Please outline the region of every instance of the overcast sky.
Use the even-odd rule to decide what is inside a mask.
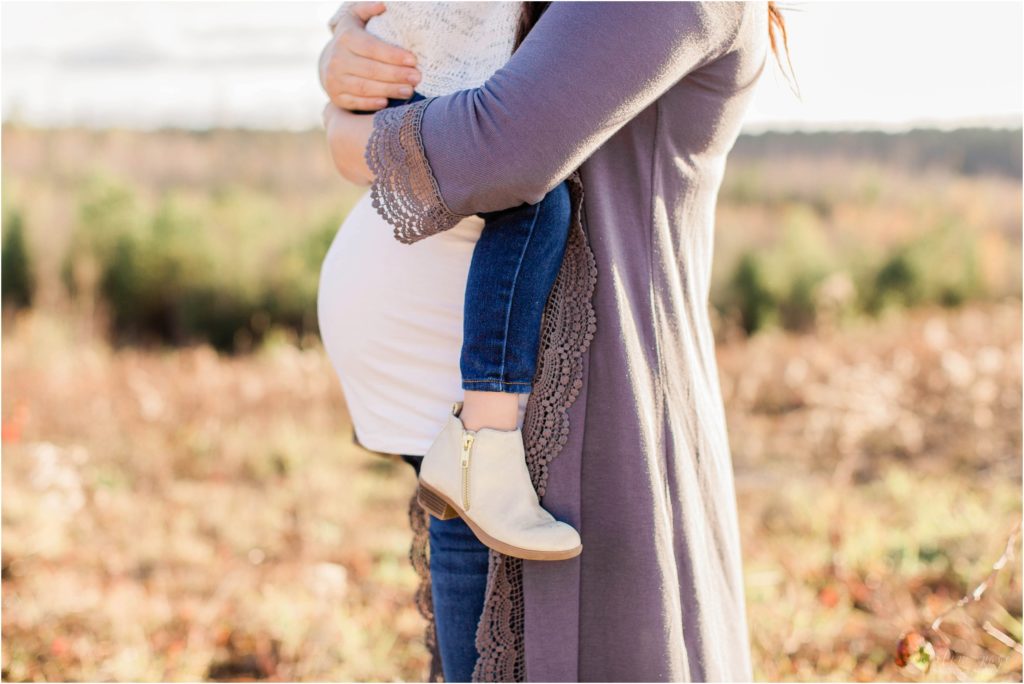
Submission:
[[[325,23],[336,4],[320,2],[52,2],[4,2],[0,14],[2,46],[2,116],[38,124],[83,124],[101,126],[237,126],[304,128],[318,125],[323,96],[316,80],[315,60],[326,38]],[[769,128],[904,128],[916,125],[951,126],[974,122],[1021,125],[1024,54],[1021,2],[786,2],[792,58],[804,99],[798,101],[773,63],[761,82],[746,123],[749,130]]]

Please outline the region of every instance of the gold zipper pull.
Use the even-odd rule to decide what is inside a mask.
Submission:
[[[461,461],[462,487],[462,501],[463,509],[468,511],[470,506],[469,499],[469,477],[470,455],[471,449],[474,439],[474,434],[464,431],[462,448]]]

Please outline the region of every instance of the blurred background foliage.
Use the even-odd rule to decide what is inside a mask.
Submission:
[[[358,194],[334,181],[329,167],[300,168],[303,156],[321,161],[318,134],[169,131],[154,135],[127,132],[43,131],[7,125],[4,132],[6,182],[4,189],[5,293],[10,304],[27,307],[37,286],[59,269],[61,290],[48,292],[47,302],[66,302],[101,312],[117,342],[173,344],[208,342],[222,351],[248,350],[275,328],[302,339],[316,334],[315,301],[319,265],[344,214]],[[967,130],[947,131],[766,134],[742,137],[734,150],[720,200],[712,303],[724,325],[752,333],[770,326],[798,332],[848,319],[929,304],[948,306],[1018,294],[1020,282],[1020,130]],[[141,163],[140,155],[156,155],[160,165]]]
[[[424,622],[412,602],[419,580],[408,560],[411,468],[354,447],[342,394],[316,333],[316,293],[320,264],[348,209],[364,191],[338,179],[326,155],[321,132],[41,129],[8,123],[3,126],[3,677],[5,681],[421,680],[425,672]],[[759,681],[1021,681],[1021,564],[1014,527],[1021,520],[1021,130],[744,134],[732,152],[719,201],[711,295],[722,389],[736,474],[751,641]]]

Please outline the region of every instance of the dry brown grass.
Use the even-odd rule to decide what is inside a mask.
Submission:
[[[985,579],[1021,517],[1021,322],[1019,302],[955,312],[925,311],[857,328],[811,336],[766,335],[720,348],[721,371],[738,483],[751,627],[759,680],[1021,680],[1021,566],[1018,554],[980,601],[954,614],[938,633],[927,629],[936,616]],[[920,632],[933,643],[940,660],[928,674],[897,669],[893,662],[895,643],[908,631]]]
[[[248,678],[355,680],[418,679],[427,657],[418,644],[423,624],[410,599],[415,582],[407,563],[408,541],[405,505],[414,482],[411,469],[352,447],[343,401],[324,354],[279,343],[250,358],[224,358],[204,347],[166,353],[114,352],[100,341],[77,338],[51,318],[32,317],[17,322],[4,344],[4,452],[3,467],[4,560],[3,667],[8,679],[165,680]]]
[[[424,675],[423,623],[412,604],[415,577],[406,558],[409,536],[405,510],[413,485],[411,468],[352,447],[343,401],[323,351],[276,343],[249,357],[222,357],[203,347],[163,352],[113,349],[52,316],[37,314],[6,322],[3,354],[3,672],[6,680],[182,680],[266,678],[288,680],[420,680]],[[1020,514],[1021,320],[1019,302],[953,312],[935,311],[820,336],[765,335],[720,347],[720,363],[738,480],[751,634],[759,680],[1021,679],[1021,566],[1016,558],[979,602],[952,614],[944,627],[951,651],[925,625],[985,577]],[[919,630],[936,645],[941,661],[926,675],[892,664],[897,641],[905,630]]]

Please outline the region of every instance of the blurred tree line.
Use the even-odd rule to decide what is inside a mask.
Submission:
[[[872,132],[765,134],[741,137],[731,156],[719,200],[716,258],[711,297],[719,323],[750,334],[769,326],[801,331],[895,308],[934,304],[953,307],[971,299],[1019,295],[1021,130],[964,130],[951,132],[915,131],[900,135]],[[184,140],[220,161],[236,149],[245,151],[251,181],[221,178],[235,173],[228,165],[214,183],[207,178],[209,164],[170,159],[151,169],[126,152],[121,169],[93,165],[97,152],[82,152],[80,165],[56,173],[39,161],[31,174],[18,156],[18,140],[5,129],[5,177],[16,189],[4,193],[2,288],[5,307],[31,307],[39,276],[34,248],[51,242],[29,239],[48,230],[34,222],[43,194],[24,190],[26,186],[54,184],[71,217],[67,241],[57,261],[61,287],[71,301],[94,300],[106,314],[112,336],[119,342],[184,344],[205,341],[224,351],[246,350],[275,330],[290,331],[300,338],[316,334],[316,293],[321,262],[349,206],[361,191],[344,185],[321,159],[306,165],[298,149],[319,149],[319,134],[233,134],[228,144],[212,133],[165,132],[139,135],[171,136],[163,143],[149,139],[146,144],[180,149]],[[288,150],[296,167],[312,166],[313,180],[290,179],[281,151]],[[105,132],[79,132],[109,146]],[[296,217],[295,203],[321,208]],[[23,151],[25,160],[43,156]]]
[[[791,156],[814,157],[841,157],[849,161],[873,161],[887,166],[915,169],[941,168],[957,174],[970,176],[990,174],[1020,179],[1022,174],[1022,129],[963,128],[953,131],[930,129],[916,129],[899,133],[876,131],[765,132],[760,134],[740,136],[729,158],[740,161]]]

